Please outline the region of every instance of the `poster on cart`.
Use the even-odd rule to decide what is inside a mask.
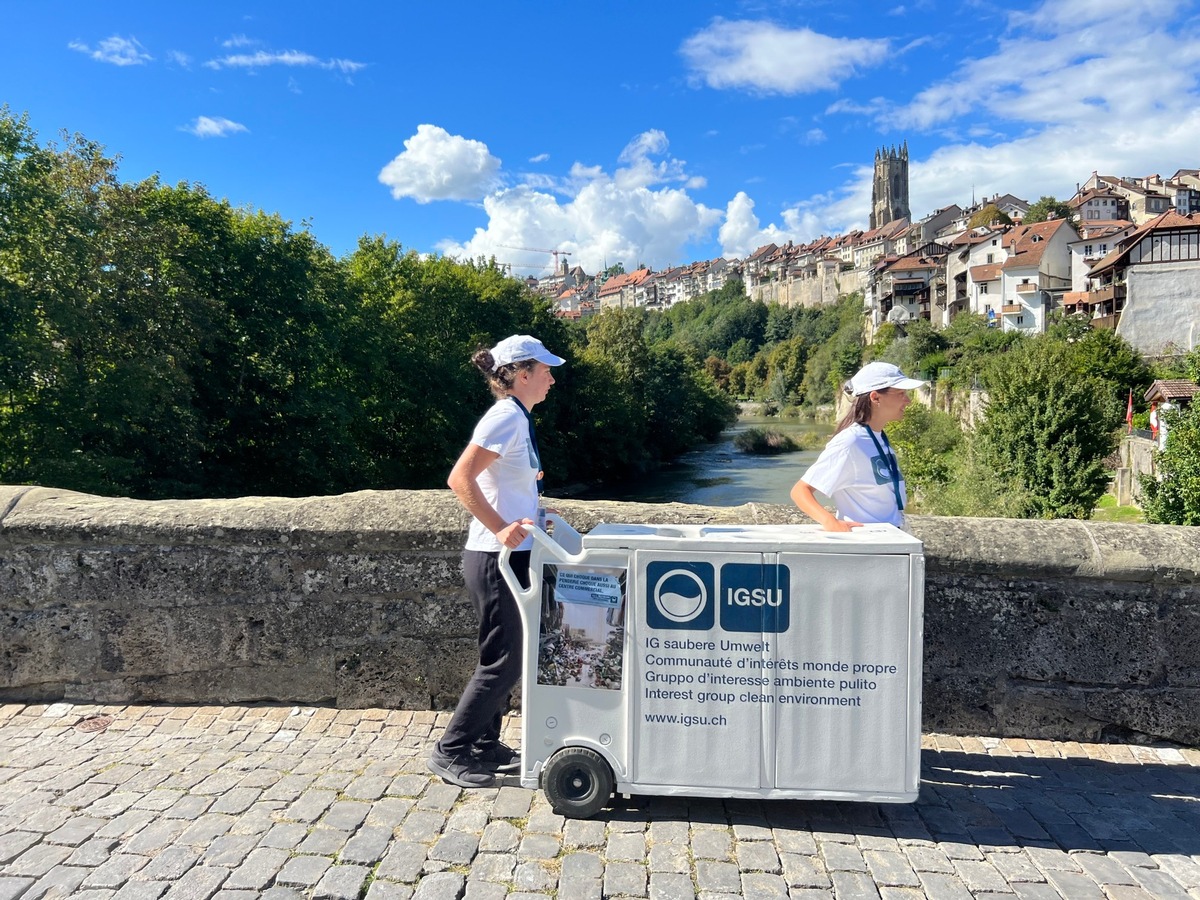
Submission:
[[[544,564],[543,569],[537,680],[541,685],[587,688],[617,691],[621,690],[624,659],[624,621],[627,586],[627,569],[614,567]]]

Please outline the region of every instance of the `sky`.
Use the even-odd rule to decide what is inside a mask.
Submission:
[[[494,257],[521,275],[549,275],[555,256],[592,273],[613,263],[659,269],[700,259],[743,257],[765,243],[802,242],[867,226],[875,150],[908,143],[912,215],[997,194],[1068,199],[1092,173],[1142,177],[1200,165],[1200,0],[1014,0],[1001,4],[965,0],[709,2],[408,2],[112,2],[29,1],[5,3],[6,39],[0,57],[0,104],[28,118],[43,144],[77,132],[118,156],[121,181],[190,182],[238,207],[277,213],[342,257],[364,236],[383,235],[408,249],[465,258]]]

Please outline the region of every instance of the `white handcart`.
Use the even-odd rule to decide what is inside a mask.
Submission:
[[[608,804],[614,791],[627,794],[913,802],[919,789],[924,562],[922,542],[891,525],[870,525],[845,533],[825,532],[817,526],[724,526],[603,524],[582,536],[558,516],[549,517],[553,536],[534,528],[530,588],[522,590],[502,550],[501,569],[518,602],[525,630],[521,785],[544,790],[556,813],[588,818]]]

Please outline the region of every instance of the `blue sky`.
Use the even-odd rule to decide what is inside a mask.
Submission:
[[[804,241],[866,225],[874,150],[908,141],[913,215],[995,193],[1066,198],[1094,171],[1130,177],[1200,167],[1200,18],[1196,0],[1067,0],[994,4],[970,0],[633,3],[325,2],[95,3],[38,1],[7,5],[5,50],[0,56],[0,103],[27,114],[43,142],[76,131],[120,156],[120,178],[196,182],[235,205],[277,211],[342,256],[365,234],[382,234],[420,252],[495,256],[522,274],[545,274],[556,248],[591,273],[607,263],[668,265],[721,255],[742,256],[766,242]]]

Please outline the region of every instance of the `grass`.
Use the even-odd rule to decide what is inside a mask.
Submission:
[[[1094,521],[1116,522],[1130,524],[1145,523],[1146,519],[1142,510],[1135,506],[1116,506],[1116,497],[1112,494],[1107,493],[1102,496],[1093,510],[1090,518]]]

